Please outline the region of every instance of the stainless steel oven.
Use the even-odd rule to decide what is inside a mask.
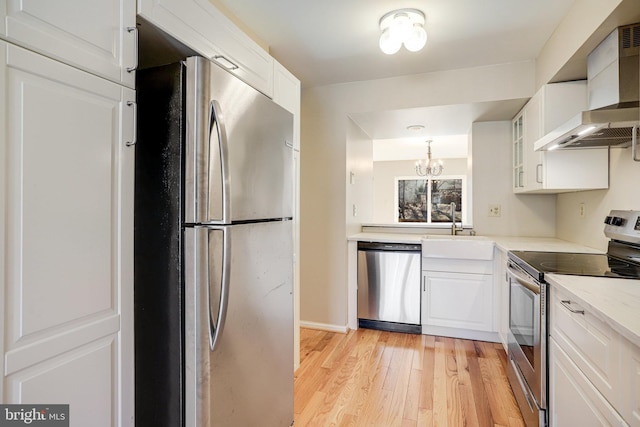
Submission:
[[[544,281],[547,273],[615,278],[620,279],[640,279],[640,211],[629,211],[613,210],[605,219],[604,234],[610,239],[607,253],[581,253],[522,251],[510,251],[508,255],[509,311],[508,354],[509,361],[507,372],[510,384],[519,406],[527,427],[541,427],[547,425],[548,393],[547,346],[548,340],[547,293],[548,284]]]
[[[508,357],[509,361],[507,373],[515,396],[527,427],[546,425],[547,393],[547,323],[546,319],[547,307],[547,284],[543,281],[539,281],[510,260],[508,265],[507,274],[509,286],[509,314]]]

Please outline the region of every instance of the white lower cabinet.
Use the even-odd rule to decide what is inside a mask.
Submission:
[[[0,194],[0,302],[2,306],[0,348],[3,359],[3,385],[0,389],[2,403],[70,404],[70,426],[133,426],[133,203],[134,147],[134,127],[135,91],[18,47],[0,42]]]
[[[555,340],[551,338],[549,353],[550,361],[549,365],[550,369],[550,408],[549,423],[550,427],[566,427],[627,426],[624,420],[610,404],[585,376],[558,345]]]
[[[493,261],[437,259],[423,258],[423,268],[422,307],[421,312],[423,333],[463,338],[484,340],[498,342],[498,337],[495,322],[494,298]]]
[[[566,292],[552,283],[550,287],[550,305],[549,387],[550,427],[579,426],[640,426],[640,348],[628,341],[615,330],[594,310],[583,307]]]
[[[509,304],[510,300],[509,289],[509,282],[507,281],[506,274],[508,262],[508,257],[507,252],[497,247],[494,250],[494,273],[493,277],[494,283],[494,288],[497,293],[495,299],[497,303],[498,314],[497,312],[498,334],[501,342],[506,352],[508,348],[509,316]]]
[[[492,291],[492,275],[443,272],[426,272],[424,276],[423,323],[432,326],[439,326],[486,331],[492,331]]]
[[[623,416],[630,426],[636,427],[640,427],[640,348],[623,338],[622,357],[621,367],[623,374],[623,388],[622,392],[623,400]]]
[[[603,396],[615,406],[620,400],[621,387],[619,374],[620,364],[620,342],[618,334],[608,325],[593,313],[572,300],[570,297],[551,285],[550,290],[550,316],[551,320],[550,334],[590,381],[595,385]]]

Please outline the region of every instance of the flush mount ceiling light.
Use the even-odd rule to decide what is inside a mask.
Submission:
[[[408,51],[415,52],[420,50],[425,46],[427,39],[427,34],[424,28],[425,20],[425,16],[422,11],[415,9],[397,9],[386,14],[381,18],[379,23],[382,33],[379,40],[380,49],[386,54],[393,54],[399,51],[403,44]]]

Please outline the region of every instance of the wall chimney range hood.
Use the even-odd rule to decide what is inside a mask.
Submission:
[[[639,101],[640,97],[640,23],[617,28],[588,55],[588,92],[589,110],[581,112],[534,143],[534,150],[543,150],[602,147],[629,147],[633,138],[633,131],[637,132],[640,121]]]

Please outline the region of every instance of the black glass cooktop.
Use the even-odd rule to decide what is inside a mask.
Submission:
[[[531,275],[542,281],[545,273],[552,273],[572,275],[636,279],[640,278],[640,265],[635,264],[604,254],[524,251],[511,251],[508,257]]]

